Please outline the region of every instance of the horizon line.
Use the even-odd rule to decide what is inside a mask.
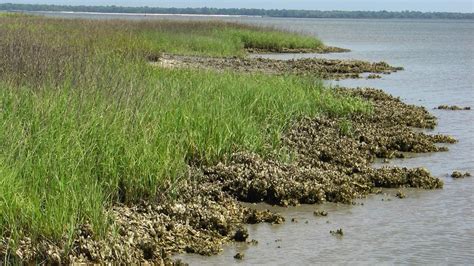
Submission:
[[[257,8],[235,7],[214,7],[210,6],[194,7],[175,7],[153,6],[144,5],[142,6],[111,5],[87,5],[65,4],[34,4],[14,3],[9,2],[5,3],[0,3],[0,6],[9,4],[13,5],[36,6],[55,6],[59,7],[63,6],[68,7],[109,7],[132,8],[152,8],[175,9],[202,9],[206,8],[211,9],[225,10],[232,9],[249,10],[284,11],[282,10],[291,11],[309,11],[332,12],[378,12],[397,13],[412,12],[432,14],[435,13],[466,14],[474,14],[474,12],[450,11],[430,11],[408,10],[403,10],[395,11],[383,9],[377,10],[340,10],[334,9],[330,10],[314,9],[297,9],[275,8]]]

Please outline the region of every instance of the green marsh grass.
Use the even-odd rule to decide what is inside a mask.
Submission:
[[[0,18],[0,167],[0,236],[9,236],[16,240],[22,236],[41,237],[57,241],[64,237],[70,241],[77,227],[88,220],[100,238],[109,225],[106,211],[109,206],[117,202],[128,203],[143,199],[151,199],[157,193],[164,193],[162,188],[165,183],[179,184],[180,179],[187,178],[186,169],[189,164],[212,164],[225,159],[233,152],[243,150],[264,154],[280,148],[280,137],[297,117],[324,114],[346,116],[356,112],[366,112],[370,107],[367,103],[355,98],[342,97],[323,87],[321,81],[307,77],[276,76],[184,69],[162,69],[150,65],[146,59],[150,54],[165,52],[214,56],[243,55],[245,45],[265,45],[277,41],[276,45],[311,45],[307,38],[281,32],[219,22],[181,22],[149,21],[145,22],[66,20],[16,16]],[[281,36],[274,39],[267,36]]]

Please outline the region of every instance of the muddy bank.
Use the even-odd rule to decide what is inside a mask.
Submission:
[[[377,192],[379,188],[411,187],[429,189],[442,188],[443,182],[422,168],[412,169],[392,167],[374,168],[370,166],[375,158],[386,158],[403,157],[404,152],[433,152],[447,150],[435,143],[454,143],[454,138],[441,135],[430,135],[413,131],[411,127],[432,128],[436,125],[435,118],[423,108],[406,104],[380,90],[366,89],[347,89],[337,88],[339,94],[360,97],[372,102],[374,111],[369,114],[359,114],[347,118],[323,117],[302,117],[295,121],[283,138],[284,146],[295,155],[293,161],[283,162],[275,155],[264,157],[244,152],[234,154],[228,161],[209,166],[189,167],[188,175],[180,185],[168,188],[152,202],[142,202],[130,205],[116,205],[107,210],[113,225],[105,237],[99,237],[91,226],[86,224],[77,229],[73,242],[69,245],[65,242],[52,242],[46,239],[23,239],[14,250],[7,248],[8,236],[0,240],[0,251],[2,259],[8,251],[24,262],[41,262],[56,263],[87,262],[102,263],[106,262],[125,263],[148,262],[162,264],[181,263],[171,261],[172,253],[184,252],[211,255],[220,252],[224,243],[231,241],[252,241],[243,225],[265,222],[270,223],[283,223],[284,219],[280,215],[243,206],[239,202],[264,202],[285,206],[306,203],[338,202],[351,203],[355,199]]]
[[[372,73],[369,78],[381,78],[381,75],[374,75],[374,73],[383,74],[389,74],[403,69],[404,68],[391,66],[385,62],[379,62],[371,63],[366,61],[354,60],[345,60],[314,58],[308,58],[296,60],[279,60],[259,58],[240,58],[236,57],[222,58],[216,58],[185,56],[163,55],[160,57],[150,58],[154,65],[170,68],[177,67],[198,68],[211,69],[221,71],[225,70],[251,73],[256,72],[281,75],[289,74],[304,75],[310,75],[326,79],[361,78],[363,73]]]

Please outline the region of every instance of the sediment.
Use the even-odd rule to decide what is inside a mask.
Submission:
[[[179,67],[184,68],[197,68],[210,69],[220,71],[235,71],[247,73],[252,73],[257,72],[269,74],[285,75],[290,74],[315,76],[324,79],[362,78],[362,74],[367,73],[371,73],[370,78],[381,78],[381,75],[375,75],[372,73],[384,74],[389,74],[403,69],[404,68],[391,66],[385,62],[370,62],[358,60],[344,60],[316,58],[307,58],[295,60],[279,60],[260,58],[244,58],[234,57],[222,58],[204,57],[164,55],[160,57],[152,58],[153,64],[157,66],[171,68]]]

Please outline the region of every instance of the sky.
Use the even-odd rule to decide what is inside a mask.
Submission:
[[[299,9],[322,10],[364,10],[376,11],[380,10],[397,11],[410,10],[428,12],[465,12],[470,13],[474,12],[474,0],[242,0],[238,1],[222,0],[179,0],[175,1],[163,0],[137,0],[133,1],[127,0],[71,0],[67,1],[55,0],[0,0],[0,3],[48,4],[69,5],[106,5],[129,6],[146,6],[169,7],[206,7],[229,8],[252,8],[275,9]]]

